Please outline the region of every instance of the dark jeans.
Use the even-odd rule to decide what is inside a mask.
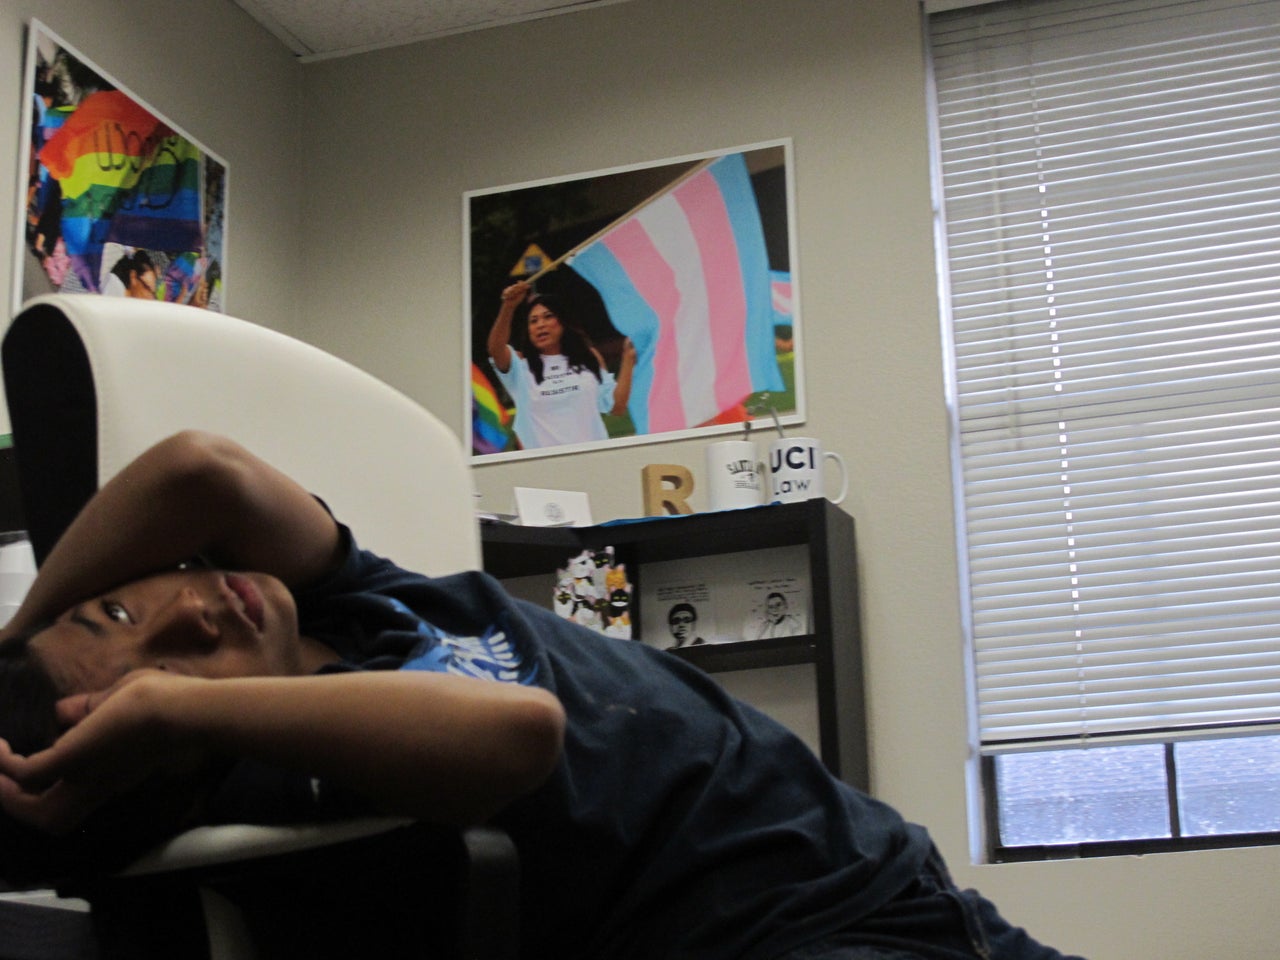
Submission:
[[[849,928],[790,954],[779,960],[976,960],[1080,960],[1038,943],[1023,930],[1003,920],[993,904],[972,890],[957,890],[936,850],[919,878],[886,905]]]

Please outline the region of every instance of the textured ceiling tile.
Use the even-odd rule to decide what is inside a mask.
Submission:
[[[438,36],[615,3],[624,0],[235,0],[236,4],[256,18],[300,56],[336,55],[412,42]]]

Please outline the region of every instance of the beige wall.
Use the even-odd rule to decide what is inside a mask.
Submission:
[[[200,29],[155,28],[175,5],[137,0],[112,4],[149,28],[141,41],[90,3],[0,3],[6,44],[15,50],[21,18],[35,11],[229,160],[231,167],[231,310],[302,335],[385,378],[462,429],[463,382],[461,195],[464,191],[777,138],[793,138],[809,419],[805,428],[845,455],[853,474],[847,508],[858,524],[875,791],[932,829],[961,882],[978,886],[1044,939],[1100,960],[1256,958],[1272,955],[1280,931],[1268,880],[1280,866],[1280,848],[1000,866],[971,866],[966,800],[966,712],[945,406],[935,287],[920,17],[912,0],[645,0],[306,67],[289,65],[230,3],[213,0],[181,4]],[[701,442],[684,441],[489,466],[476,471],[487,506],[504,508],[514,484],[586,489],[599,519],[640,513],[639,469],[647,462],[682,462],[700,472]],[[65,19],[87,15],[92,29],[76,35]],[[0,156],[12,156],[12,132],[0,128]]]

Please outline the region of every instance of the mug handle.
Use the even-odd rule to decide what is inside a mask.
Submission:
[[[848,491],[848,478],[845,464],[841,456],[835,452],[825,451],[824,456],[833,460],[839,465],[840,471],[840,491],[837,497],[831,499],[831,503],[839,505],[845,498]]]

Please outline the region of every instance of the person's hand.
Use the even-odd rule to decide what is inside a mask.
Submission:
[[[528,282],[520,281],[507,287],[502,291],[501,298],[504,303],[517,303],[525,298],[531,289],[531,285]]]
[[[635,364],[637,357],[637,350],[630,338],[624,338],[622,353],[622,360],[629,364]]]
[[[11,817],[52,834],[63,835],[76,827],[103,804],[137,786],[157,771],[181,769],[204,758],[176,741],[164,720],[163,701],[180,686],[208,682],[151,669],[131,672],[107,690],[67,697],[57,703],[58,721],[69,728],[50,748],[25,758],[15,753],[0,739],[0,805]]]

